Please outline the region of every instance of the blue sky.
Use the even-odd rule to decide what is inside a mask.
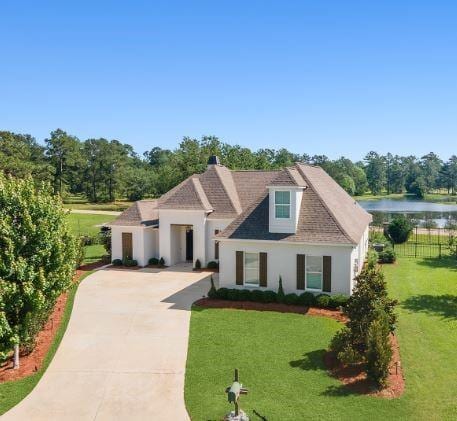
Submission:
[[[40,2],[2,1],[0,33],[0,129],[32,134],[40,141],[58,126],[82,139],[93,137],[115,138],[133,145],[139,153],[154,146],[174,148],[183,136],[217,135],[224,141],[254,148],[287,148],[298,153],[325,154],[333,158],[343,155],[358,160],[369,150],[421,155],[433,150],[445,158],[457,153],[457,3],[450,1],[313,1],[226,1],[203,2],[108,1]]]

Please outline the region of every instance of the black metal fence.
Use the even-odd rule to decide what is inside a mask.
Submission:
[[[445,228],[425,228],[416,226],[407,241],[401,244],[391,244],[398,256],[418,258],[428,257],[431,258],[436,257],[440,258],[446,256],[450,256],[453,252],[451,245],[453,241],[456,241],[457,235],[457,230]],[[370,226],[370,241],[375,242],[384,231],[384,227],[378,226]]]

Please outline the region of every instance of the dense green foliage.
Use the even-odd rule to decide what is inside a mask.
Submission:
[[[69,290],[62,318],[51,345],[47,353],[44,358],[43,363],[39,370],[35,373],[24,378],[0,384],[0,416],[18,403],[28,395],[39,381],[51,362],[58,348],[63,337],[69,322],[77,289],[79,284],[73,283]],[[87,272],[78,280],[80,282],[93,272]]]
[[[383,273],[377,267],[369,267],[364,269],[360,275],[356,278],[356,286],[354,287],[353,294],[349,299],[344,309],[344,311],[350,319],[347,324],[334,338],[331,343],[331,349],[337,353],[339,359],[346,363],[350,363],[367,361],[367,351],[369,347],[369,334],[370,328],[374,322],[378,323],[382,328],[383,321],[379,319],[386,317],[387,323],[387,327],[388,333],[393,332],[395,328],[397,318],[394,310],[397,302],[388,297],[386,284]],[[384,367],[382,363],[371,362],[378,367]],[[374,330],[373,334],[378,334],[378,325]],[[380,379],[378,384],[382,385],[382,379]]]
[[[254,409],[269,420],[281,419],[288,420],[390,420],[457,420],[455,396],[457,381],[456,349],[457,345],[457,268],[455,259],[400,259],[397,264],[384,267],[390,296],[399,300],[397,336],[400,344],[401,360],[406,386],[404,396],[394,399],[362,396],[350,390],[328,374],[323,358],[328,342],[340,324],[327,318],[268,312],[194,308],[192,313],[186,374],[185,398],[190,417],[197,420],[215,420],[221,418],[231,409],[223,392],[232,379],[234,367],[238,367],[243,385],[249,388],[249,394],[241,398],[241,407],[255,420]],[[218,355],[216,365],[213,356]],[[272,390],[277,394],[272,399]]]
[[[135,152],[132,147],[117,140],[89,139],[82,141],[60,129],[52,132],[42,147],[32,136],[0,131],[0,171],[20,177],[31,174],[35,180],[51,181],[55,192],[65,197],[70,194],[83,194],[92,202],[111,202],[120,196],[133,200],[161,195],[190,175],[204,171],[209,155],[218,155],[222,163],[232,169],[275,169],[290,165],[298,161],[322,166],[347,192],[353,195],[362,195],[369,190],[376,196],[387,190],[387,194],[408,192],[420,197],[434,190],[445,189],[454,195],[457,191],[457,156],[453,155],[447,162],[443,162],[436,154],[430,153],[418,159],[414,156],[402,157],[389,154],[384,156],[372,151],[368,153],[363,161],[355,162],[343,157],[332,161],[326,156],[293,153],[285,149],[261,149],[254,151],[247,148],[222,142],[215,136],[204,136],[200,140],[184,137],[178,148],[172,151],[158,147],[154,147],[140,155]]]
[[[71,233],[67,220],[66,212],[63,208],[60,199],[45,188],[35,188],[31,177],[21,180],[0,175],[0,357],[6,357],[16,343],[24,350],[33,349],[35,337],[45,322],[56,300],[63,291],[69,287],[76,267],[77,241]]]
[[[347,304],[349,297],[340,294],[332,295],[323,294],[315,295],[309,292],[305,292],[299,295],[294,293],[284,294],[281,283],[277,292],[269,290],[257,290],[220,288],[216,290],[212,287],[208,293],[208,297],[222,300],[243,301],[250,301],[264,303],[282,303],[292,305],[315,306],[325,308],[336,309]]]
[[[377,308],[374,318],[369,327],[367,334],[366,368],[367,376],[380,388],[387,386],[387,380],[389,373],[389,369],[393,353],[390,341],[389,321],[387,315],[383,309]]]
[[[399,214],[394,216],[390,222],[387,229],[387,233],[393,243],[397,244],[401,244],[407,241],[413,229],[413,226],[411,222],[404,214]]]

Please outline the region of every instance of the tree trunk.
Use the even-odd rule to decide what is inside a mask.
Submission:
[[[13,369],[19,369],[20,364],[19,361],[19,344],[15,344],[14,347],[14,352],[13,365]]]

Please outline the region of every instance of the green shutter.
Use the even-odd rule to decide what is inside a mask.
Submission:
[[[261,252],[259,258],[259,285],[262,287],[267,287],[267,253],[263,252]]]
[[[296,261],[297,265],[296,270],[297,279],[296,280],[297,290],[304,290],[305,288],[305,255],[303,254],[297,254],[297,258]]]
[[[323,291],[326,292],[331,292],[331,271],[332,267],[331,260],[331,256],[323,256]]]
[[[243,251],[236,251],[236,284],[239,285],[243,285],[244,271],[244,255]]]

